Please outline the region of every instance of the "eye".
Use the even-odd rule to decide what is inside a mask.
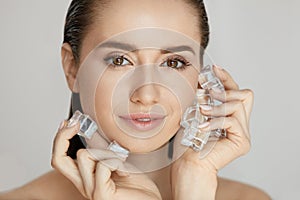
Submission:
[[[177,56],[175,56],[167,58],[167,60],[163,62],[162,67],[168,67],[173,68],[178,70],[185,69],[185,67],[190,65],[191,64],[186,61],[186,60],[182,58]]]
[[[127,58],[126,59],[124,55],[113,55],[111,56],[107,57],[109,58],[104,59],[107,64],[114,67],[126,66],[127,65],[132,65],[132,64]]]
[[[166,61],[167,66],[173,68],[179,68],[183,66],[183,63],[181,61],[175,60],[170,60],[170,59]]]

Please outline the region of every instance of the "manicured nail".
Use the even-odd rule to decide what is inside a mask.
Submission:
[[[65,123],[65,120],[63,120],[60,124],[58,130],[60,130],[64,127]]]
[[[201,124],[197,127],[201,129],[202,128],[208,127],[209,126],[209,122],[206,122]]]
[[[221,93],[224,92],[220,89],[216,87],[214,87],[212,88],[213,92],[217,93]]]
[[[212,110],[212,107],[207,105],[200,105],[201,109],[206,110],[204,111],[208,111]]]
[[[130,176],[129,172],[122,171],[118,171],[118,174],[121,176],[125,177],[129,177]]]
[[[219,70],[223,70],[224,69],[220,66],[216,65],[213,66],[215,67]]]

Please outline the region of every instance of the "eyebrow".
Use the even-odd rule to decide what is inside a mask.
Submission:
[[[103,43],[97,47],[100,48],[114,48],[123,50],[128,51],[133,51],[137,49],[139,49],[134,45],[126,43],[111,41],[108,42]],[[164,53],[164,54],[167,53],[187,51],[192,52],[195,56],[195,52],[190,46],[184,45],[180,45],[182,46],[176,46],[164,48],[164,49],[160,51]]]
[[[195,51],[189,46],[184,45],[180,46],[177,46],[165,48],[163,51],[170,52],[176,52],[189,51],[193,53],[193,55],[195,55]]]
[[[133,50],[137,49],[136,46],[126,43],[117,42],[111,41],[107,42],[106,42],[99,45],[98,48],[115,48],[129,51],[133,51]]]

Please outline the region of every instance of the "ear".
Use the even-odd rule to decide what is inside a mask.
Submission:
[[[72,49],[70,45],[71,44],[65,43],[62,45],[61,52],[61,59],[63,68],[68,85],[69,89],[74,93],[78,93],[78,90],[76,78],[79,67],[76,64]]]

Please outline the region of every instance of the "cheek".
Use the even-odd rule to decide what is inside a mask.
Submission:
[[[198,86],[198,78],[199,72],[196,70],[192,68],[189,70],[187,70],[185,75],[187,78],[187,80],[192,87],[195,92]]]
[[[111,103],[111,98],[112,94],[110,89],[108,88],[110,87],[103,87],[104,85],[99,84],[96,91],[95,102],[95,110],[97,117],[101,117],[101,120],[104,114],[111,110],[110,101]]]
[[[162,103],[164,108],[166,108],[169,116],[165,127],[167,138],[171,138],[176,132],[180,125],[180,123],[181,117],[184,111],[181,105],[180,101],[180,97],[175,97],[177,96],[167,90],[166,89],[162,96],[164,98],[162,98],[160,103]]]
[[[110,139],[110,135],[106,134],[109,132],[115,132],[115,130],[109,131],[112,127],[116,127],[111,125],[114,124],[112,103],[112,98],[115,86],[116,85],[118,81],[120,76],[118,74],[110,72],[108,69],[99,80],[97,88],[95,92],[95,111],[97,119],[97,121],[101,128]]]
[[[100,79],[98,83],[97,88],[95,92],[95,104],[97,117],[99,114],[103,114],[106,111],[111,109],[111,103],[110,103],[112,98],[114,85],[116,84],[116,81],[114,76],[110,76],[105,72],[103,76]]]

